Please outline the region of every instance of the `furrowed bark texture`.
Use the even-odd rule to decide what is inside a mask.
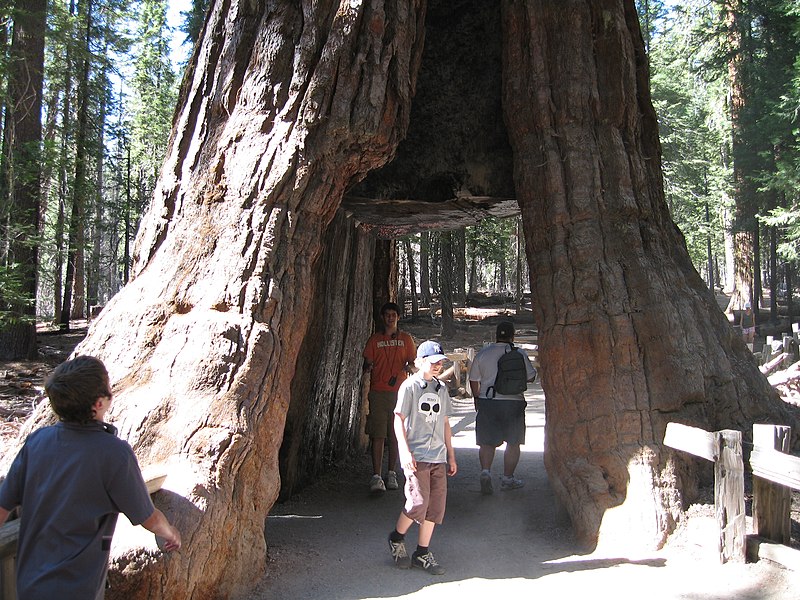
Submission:
[[[362,441],[361,394],[358,384],[362,376],[362,352],[364,341],[372,332],[372,270],[375,247],[374,239],[364,233],[339,211],[324,239],[325,250],[316,264],[314,274],[316,294],[311,306],[310,325],[298,355],[296,375],[292,383],[291,397],[280,454],[281,497],[287,499],[299,488],[308,483],[327,466],[359,449],[367,449]]]
[[[691,483],[690,464],[661,445],[666,425],[671,419],[717,431],[764,419],[780,423],[793,421],[756,366],[690,262],[682,236],[671,221],[664,201],[656,118],[649,97],[646,61],[633,2],[618,0],[504,1],[504,108],[514,155],[516,189],[523,216],[539,335],[542,383],[547,398],[545,462],[552,486],[571,517],[578,538],[590,546],[609,544],[623,530],[625,545],[660,546],[679,516],[682,488]]]
[[[279,493],[278,457],[298,356],[312,318],[320,313],[316,292],[315,262],[345,189],[391,157],[408,124],[409,108],[423,40],[421,22],[425,0],[352,2],[220,1],[211,7],[203,37],[183,85],[181,105],[155,199],[137,237],[134,279],[107,307],[79,351],[103,358],[119,393],[113,418],[144,463],[168,460],[172,465],[161,500],[184,535],[184,549],[167,560],[145,560],[137,551],[115,558],[115,587],[109,597],[220,598],[239,594],[265,573],[264,518]]]

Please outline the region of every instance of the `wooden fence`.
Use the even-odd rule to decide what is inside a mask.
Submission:
[[[753,476],[753,534],[748,536],[746,532],[744,493],[744,466],[741,432],[732,430],[712,432],[675,423],[669,423],[663,444],[715,462],[715,513],[719,528],[718,546],[721,562],[768,559],[793,569],[800,570],[800,552],[789,547],[791,532],[791,491],[800,489],[800,458],[788,454],[791,431],[790,427],[771,425],[753,425],[753,447],[749,461]]]
[[[20,521],[17,519],[0,526],[0,600],[16,600],[16,568],[17,542],[19,533]],[[165,464],[157,464],[143,470],[143,477],[149,493],[153,494],[161,488],[167,476]]]

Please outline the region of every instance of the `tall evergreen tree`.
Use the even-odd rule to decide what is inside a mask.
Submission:
[[[3,131],[3,162],[4,184],[2,200],[5,223],[4,248],[1,277],[5,280],[0,295],[0,357],[7,359],[32,358],[37,354],[35,321],[38,260],[38,248],[41,163],[40,149],[42,140],[41,115],[44,65],[44,37],[46,18],[46,0],[32,0],[25,3],[17,2],[13,14],[13,31],[8,68],[8,90]]]
[[[170,29],[167,23],[167,0],[143,0],[140,6],[140,16],[134,49],[134,72],[131,84],[133,92],[133,110],[131,138],[132,159],[139,185],[139,193],[142,201],[147,202],[151,196],[166,152],[177,98],[176,79],[170,60]]]

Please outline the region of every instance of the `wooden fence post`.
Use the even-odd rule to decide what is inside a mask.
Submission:
[[[754,474],[753,479],[753,526],[754,534],[778,543],[788,545],[791,538],[791,488],[765,479]],[[753,424],[753,443],[755,448],[780,451],[787,454],[790,449],[791,428],[787,426]]]
[[[720,530],[719,547],[721,563],[725,563],[729,561],[744,562],[746,557],[746,545],[745,541],[746,529],[744,497],[744,468],[742,452],[742,433],[734,430],[722,430],[714,433],[715,454],[717,458],[715,462],[715,513]]]
[[[15,600],[17,596],[16,593],[16,558],[18,534],[20,523],[19,518],[8,522],[0,527],[0,600]]]

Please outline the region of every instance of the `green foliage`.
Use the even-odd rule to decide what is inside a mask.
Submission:
[[[708,261],[707,246],[710,238],[713,252],[719,254],[723,249],[724,214],[729,208],[731,167],[728,158],[730,154],[730,124],[726,109],[727,88],[723,73],[704,69],[715,48],[696,35],[698,23],[708,23],[712,15],[692,10],[691,14],[673,13],[669,22],[661,21],[667,27],[655,36],[650,55],[652,78],[651,84],[654,106],[659,116],[660,135],[662,143],[665,196],[675,221],[684,234],[693,263],[702,271]]]
[[[798,176],[797,143],[799,95],[798,31],[798,10],[796,2],[785,0],[742,0],[731,14],[732,5],[721,1],[686,0],[673,6],[652,28],[653,20],[642,20],[646,38],[650,39],[650,58],[653,102],[659,117],[663,154],[665,192],[674,220],[684,233],[694,263],[701,271],[709,259],[707,245],[710,239],[713,255],[721,255],[725,229],[754,231],[757,223],[779,225],[784,235],[794,235],[792,209],[781,209],[795,205]],[[794,243],[788,239],[780,247],[789,248]],[[639,2],[640,17],[647,14]],[[770,215],[757,222],[757,214]]]
[[[141,13],[135,47],[134,74],[132,79],[133,97],[133,115],[131,131],[132,157],[141,175],[142,183],[147,195],[151,194],[165,155],[177,98],[176,77],[169,59],[169,28],[166,21],[167,7],[165,0],[143,0],[140,7]]]
[[[18,262],[5,265],[0,263],[0,331],[8,325],[35,321],[35,316],[31,314],[30,308],[35,307],[35,299],[26,292],[26,272]]]
[[[185,42],[193,46],[196,44],[199,39],[205,20],[205,15],[209,6],[209,0],[192,0],[189,11],[182,11],[180,15],[184,18],[184,22],[180,30],[186,34]]]

